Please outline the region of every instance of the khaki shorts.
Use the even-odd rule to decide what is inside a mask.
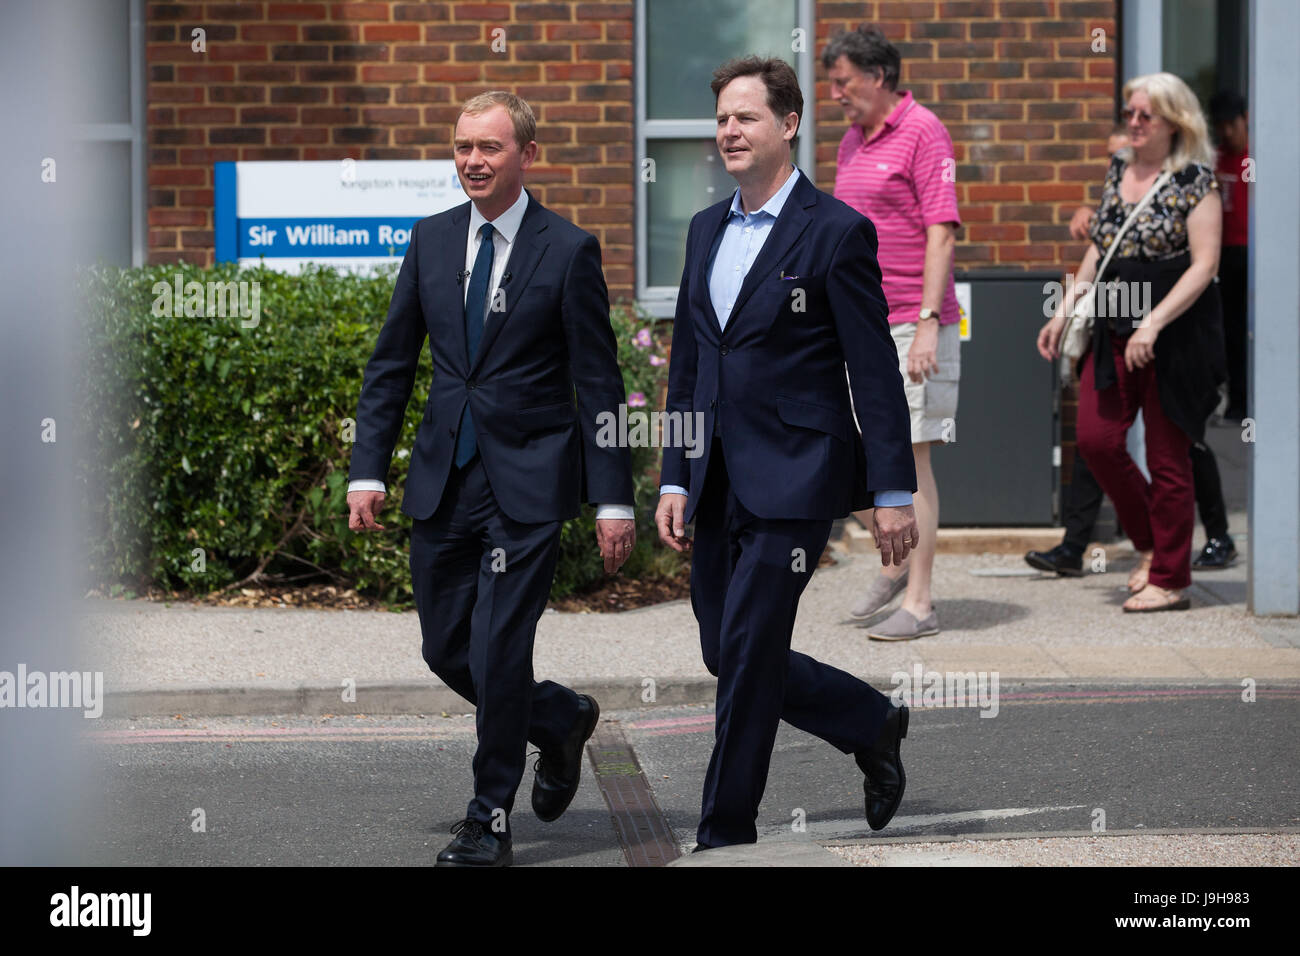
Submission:
[[[911,442],[915,444],[931,441],[955,441],[955,418],[957,407],[960,370],[960,343],[958,322],[940,326],[936,354],[939,371],[931,375],[922,383],[914,383],[907,374],[908,354],[915,338],[917,322],[891,324],[891,332],[898,352],[899,364],[909,408],[911,423]]]

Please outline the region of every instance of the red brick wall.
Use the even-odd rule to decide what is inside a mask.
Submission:
[[[866,22],[874,24],[899,48],[903,61],[900,88],[907,88],[945,123],[954,141],[959,208],[964,222],[955,253],[957,268],[1052,268],[1078,262],[1086,246],[1069,240],[1067,224],[1077,206],[1099,196],[1107,160],[1105,141],[1114,120],[1114,82],[1117,44],[1114,0],[962,0],[958,2],[828,2],[816,2],[818,54],[832,35]],[[846,127],[842,109],[829,97],[829,85],[819,64],[817,91],[817,181],[828,190],[834,182],[836,149]],[[1092,52],[1093,29],[1105,30],[1106,53]]]
[[[541,158],[526,177],[543,202],[601,238],[610,291],[629,298],[634,291],[633,3],[431,2],[257,2],[147,4],[150,260],[211,262],[213,255],[212,163],[228,159],[451,158],[451,131],[461,100],[490,87],[509,88],[528,99],[538,112]],[[956,255],[958,268],[1050,268],[1078,260],[1083,247],[1069,241],[1065,224],[1078,204],[1098,194],[1113,111],[1116,0],[923,0],[844,3],[818,0],[815,54],[832,34],[870,20],[898,44],[904,59],[902,83],[946,123],[956,146],[958,196],[964,221]],[[828,189],[834,182],[834,152],[845,125],[823,79],[816,86],[817,181]],[[191,51],[192,28],[205,28],[207,52]],[[1091,30],[1106,30],[1107,53],[1093,53]],[[507,30],[504,54],[489,48],[496,27]]]
[[[524,96],[538,113],[541,156],[525,178],[543,203],[600,237],[610,295],[631,297],[634,285],[633,34],[633,3],[389,2],[306,2],[148,3],[147,12],[149,164],[149,245],[151,262],[213,261],[213,162],[234,160],[449,159],[458,103],[484,89],[505,88]],[[206,30],[206,53],[191,51],[191,30]],[[505,28],[506,51],[492,51],[493,29]]]

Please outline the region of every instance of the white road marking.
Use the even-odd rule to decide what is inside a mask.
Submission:
[[[878,831],[884,836],[894,836],[898,830],[911,830],[945,824],[955,824],[1012,818],[1034,814],[1084,809],[1085,805],[1070,806],[1018,807],[894,817],[884,831]],[[866,821],[864,817],[824,820],[807,819],[807,833],[794,834],[788,825],[768,826],[760,828],[760,838],[777,839],[783,838],[796,840],[809,839],[820,841],[858,837],[872,833]],[[1090,820],[1081,816],[1079,823],[1080,828],[1087,826]]]

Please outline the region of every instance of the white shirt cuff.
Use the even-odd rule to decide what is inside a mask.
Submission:
[[[349,493],[355,491],[376,491],[386,493],[385,483],[381,480],[375,479],[356,479],[349,482],[347,490]]]
[[[684,495],[684,496],[689,494],[688,489],[681,486],[673,485],[664,485],[660,487],[660,492],[661,496],[670,493]]]
[[[598,504],[595,516],[596,520],[608,519],[617,520],[633,520],[635,516],[633,505],[609,504]]]

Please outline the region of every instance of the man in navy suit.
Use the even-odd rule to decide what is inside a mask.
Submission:
[[[875,230],[867,218],[812,185],[790,160],[804,102],[793,70],[784,60],[751,57],[726,63],[714,73],[718,152],[740,187],[734,196],[695,215],[690,225],[674,323],[667,407],[668,412],[702,412],[711,441],[693,461],[681,447],[665,448],[656,521],[661,540],[678,551],[692,549],[691,594],[706,666],[718,679],[714,751],[706,774],[696,849],[756,842],[755,823],[780,719],[820,737],[855,758],[864,775],[865,814],[872,829],[883,828],[899,806],[905,782],[898,748],[907,728],[908,711],[859,679],[790,649],[798,601],[821,557],[834,519],[875,504],[874,536],[884,564],[901,562],[919,539],[910,493],[916,489],[908,409],[882,292]],[[684,532],[694,518],[694,541]]]
[[[614,573],[634,547],[633,483],[629,450],[597,441],[597,416],[616,412],[625,399],[597,239],[544,208],[522,186],[523,173],[537,156],[535,115],[525,102],[511,93],[489,92],[468,100],[455,126],[454,153],[458,177],[471,202],[416,223],[359,397],[348,497],[352,530],[383,528],[375,519],[384,499],[384,482],[427,336],[433,360],[433,380],[411,457],[401,511],[413,518],[409,561],[427,664],[446,684],[475,704],[479,743],[473,762],[475,796],[437,866],[504,866],[513,862],[509,816],[524,769],[528,740],[540,748],[532,795],[533,810],[546,822],[563,814],[577,790],[584,746],[600,717],[596,701],[551,681],[533,681],[532,654],[536,623],[544,610],[555,570],[562,522],[579,514],[581,502],[597,503],[597,537],[606,572]]]

